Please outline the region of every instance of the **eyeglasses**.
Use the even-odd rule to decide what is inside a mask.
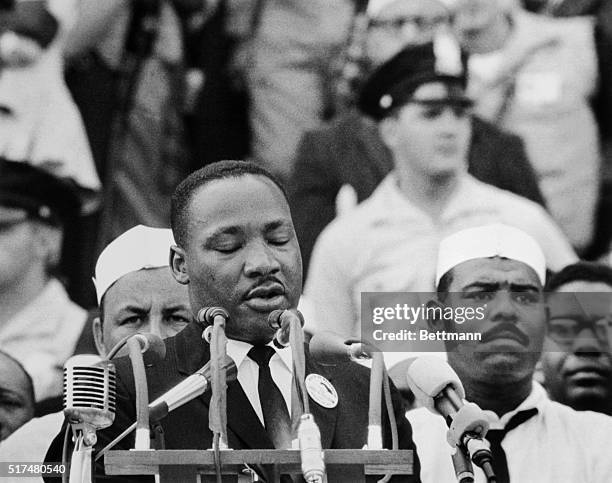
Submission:
[[[412,16],[407,16],[399,18],[387,19],[371,19],[369,23],[369,29],[379,29],[400,31],[407,25],[412,25],[422,31],[432,30],[441,26],[442,25],[449,23],[450,19],[446,16],[440,16],[428,17],[416,15]]]
[[[549,320],[548,329],[549,337],[564,348],[570,348],[583,330],[587,329],[591,330],[599,342],[606,346],[609,344],[608,337],[608,331],[612,329],[612,317],[608,317],[595,320],[589,320],[564,317],[554,317]]]

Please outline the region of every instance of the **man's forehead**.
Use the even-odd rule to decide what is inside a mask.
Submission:
[[[168,266],[149,269],[144,269],[128,273],[115,282],[106,292],[104,302],[106,311],[120,310],[128,305],[150,307],[151,302],[155,300],[161,303],[183,299],[187,300],[187,288],[175,281]]]
[[[516,260],[497,257],[481,258],[466,261],[456,265],[453,269],[453,281],[452,285],[455,290],[473,284],[485,283],[486,284],[501,284],[505,283],[527,285],[532,285],[537,288],[542,288],[537,274],[531,267],[524,263]]]
[[[0,386],[7,389],[18,392],[25,390],[24,386],[25,382],[25,375],[23,369],[12,359],[5,354],[0,354]]]
[[[226,178],[212,181],[201,187],[195,192],[190,204],[190,222],[212,231],[235,229],[250,223],[268,224],[282,222],[291,223],[291,217],[288,203],[282,191],[270,180],[264,176],[247,174],[236,178]]]
[[[603,292],[580,293],[572,292],[554,292],[549,295],[549,305],[551,313],[551,317],[572,316],[583,318],[601,318],[612,314],[612,292],[605,293]]]

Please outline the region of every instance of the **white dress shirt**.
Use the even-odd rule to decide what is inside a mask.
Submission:
[[[348,337],[360,337],[360,308],[362,292],[433,292],[438,247],[441,239],[459,230],[491,223],[500,222],[522,229],[536,239],[546,255],[547,266],[553,270],[558,270],[578,259],[565,237],[542,207],[524,198],[481,182],[466,173],[461,177],[457,187],[450,197],[439,219],[433,219],[429,214],[406,198],[398,188],[396,175],[392,171],[380,184],[371,196],[347,214],[336,219],[323,230],[314,247],[304,291],[317,317],[308,323],[309,331],[332,330]]]
[[[235,362],[238,372],[237,378],[254,410],[264,426],[264,420],[258,391],[259,369],[259,365],[247,355],[253,345],[248,343],[231,339],[228,339],[227,348],[227,353]],[[267,344],[274,349],[276,354],[272,356],[269,362],[269,366],[272,378],[274,382],[278,387],[282,394],[288,410],[291,416],[292,353],[291,346],[279,350],[271,343]]]
[[[538,414],[507,433],[501,443],[506,454],[511,482],[528,483],[612,483],[612,418],[603,414],[586,411],[579,412],[550,400],[542,386],[534,381],[532,392],[516,409],[500,417],[486,410],[492,429],[502,429],[517,412],[533,408],[538,408]],[[421,478],[424,483],[456,483],[456,479],[451,459],[451,449],[446,440],[447,427],[442,417],[434,414],[424,407],[406,412],[406,416],[413,428],[413,438],[416,444],[421,465]],[[475,466],[475,483],[482,483],[486,481],[482,471]]]

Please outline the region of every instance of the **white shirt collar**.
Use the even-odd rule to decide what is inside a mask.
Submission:
[[[487,418],[491,424],[491,429],[499,429],[505,427],[513,416],[522,411],[523,411],[535,408],[541,412],[544,406],[549,400],[548,396],[544,388],[538,382],[532,381],[532,390],[528,396],[519,406],[499,417],[492,411],[485,411]]]
[[[237,367],[239,368],[244,360],[248,355],[248,353],[253,346],[253,344],[232,339],[228,339],[226,350],[228,355],[233,359]],[[292,371],[292,353],[290,345],[280,350],[271,342],[267,344],[267,345],[273,348],[280,359],[291,373]]]

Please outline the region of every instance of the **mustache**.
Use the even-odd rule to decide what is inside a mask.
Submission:
[[[482,342],[486,343],[501,336],[513,338],[514,339],[524,346],[529,346],[530,338],[514,324],[505,322],[495,325],[492,329],[482,334]]]

